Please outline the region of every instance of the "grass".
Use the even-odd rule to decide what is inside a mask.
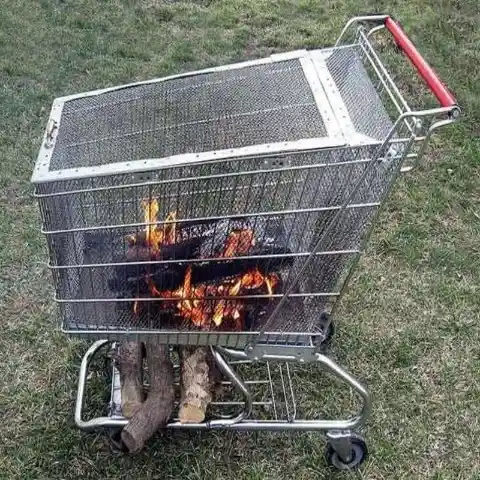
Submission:
[[[480,401],[479,321],[480,317],[480,179],[480,77],[475,72],[480,61],[480,16],[476,0],[370,1],[257,0],[176,2],[140,1],[11,0],[3,3],[0,19],[0,203],[0,419],[0,479],[140,478],[295,479],[344,478],[328,470],[323,459],[323,439],[317,434],[294,435],[211,433],[201,435],[178,433],[159,438],[137,457],[112,457],[101,435],[84,435],[73,426],[73,406],[79,362],[87,344],[69,340],[57,331],[48,271],[44,268],[45,246],[39,231],[39,214],[31,195],[29,180],[52,99],[62,95],[299,48],[331,45],[348,17],[364,12],[387,11],[399,17],[422,51],[456,93],[465,111],[463,123],[443,131],[434,139],[423,167],[401,179],[374,233],[372,242],[338,315],[338,329],[332,355],[371,387],[375,407],[367,431],[372,456],[358,477],[373,479],[421,478],[452,479],[480,478],[480,463],[478,406]],[[328,387],[322,374],[311,368],[303,378],[299,398],[310,413],[344,404],[341,393]]]

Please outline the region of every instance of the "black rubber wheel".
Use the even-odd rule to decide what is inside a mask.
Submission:
[[[330,345],[335,333],[335,327],[334,322],[326,312],[321,314],[319,323],[320,323],[322,329],[325,329],[322,336],[317,336],[319,335],[312,336],[312,343],[317,347],[320,352],[325,351]]]
[[[339,470],[355,470],[359,468],[368,456],[368,451],[366,443],[364,439],[357,435],[352,435],[350,439],[352,448],[350,456],[347,460],[342,459],[337,453],[330,442],[327,443],[325,453],[327,464],[332,467],[334,467]]]
[[[122,429],[111,428],[107,432],[107,440],[112,453],[119,455],[128,453],[128,450],[121,438]]]
[[[324,335],[324,339],[321,343],[322,346],[329,346],[334,336],[335,332],[335,325],[333,320],[330,320],[328,326]]]

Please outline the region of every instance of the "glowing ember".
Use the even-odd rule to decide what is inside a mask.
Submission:
[[[255,244],[254,233],[252,229],[247,228],[245,229],[232,231],[228,236],[226,241],[224,250],[222,256],[225,257],[232,257],[236,255],[246,255]]]
[[[243,320],[242,316],[246,301],[214,297],[233,297],[241,294],[242,289],[258,289],[265,286],[269,295],[273,295],[273,288],[278,282],[278,278],[275,274],[263,275],[258,269],[254,269],[240,276],[216,286],[209,286],[201,285],[191,290],[191,270],[190,266],[186,273],[183,287],[173,292],[173,296],[183,298],[177,304],[178,314],[185,319],[193,322],[197,326],[209,329],[209,318],[218,328],[224,320],[230,318],[234,320],[235,324],[241,327]]]
[[[137,301],[135,301],[133,307],[133,311],[135,315],[138,315],[140,310],[140,303]]]

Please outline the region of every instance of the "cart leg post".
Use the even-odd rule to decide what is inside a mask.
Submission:
[[[83,413],[84,401],[88,368],[93,358],[103,346],[107,345],[111,341],[107,340],[98,340],[88,349],[82,360],[80,368],[74,417],[76,426],[83,431],[90,431],[101,428],[122,428],[128,423],[128,419],[113,419],[109,417],[99,417],[86,421],[83,420]]]
[[[231,367],[228,363],[223,357],[216,349],[212,348],[212,352],[218,367],[221,371],[243,395],[245,402],[243,411],[236,417],[231,420],[236,423],[250,416],[252,412],[252,397],[251,393],[243,381]],[[215,426],[214,424],[211,426]]]
[[[316,356],[317,361],[326,369],[349,385],[355,390],[362,400],[363,404],[360,414],[356,419],[352,428],[354,428],[363,423],[364,423],[370,414],[371,408],[371,398],[369,393],[363,385],[335,362],[323,354],[317,353]]]

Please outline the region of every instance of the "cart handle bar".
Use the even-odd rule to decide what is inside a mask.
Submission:
[[[392,35],[397,44],[402,50],[414,66],[429,88],[436,97],[442,107],[453,107],[458,104],[454,96],[440,79],[438,75],[422,56],[405,32],[398,23],[390,17],[387,17],[384,22],[386,28]]]

